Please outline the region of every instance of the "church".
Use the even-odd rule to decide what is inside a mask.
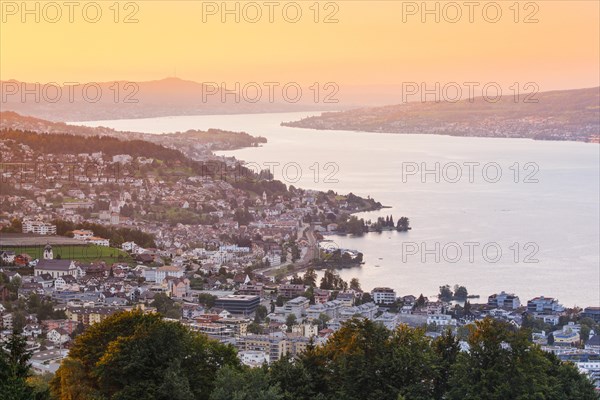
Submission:
[[[39,276],[44,274],[48,274],[53,278],[57,278],[64,275],[70,275],[74,277],[79,277],[83,275],[81,269],[77,266],[73,260],[53,259],[53,251],[51,246],[47,244],[44,249],[43,254],[43,259],[38,261],[37,265],[34,268],[34,275]]]

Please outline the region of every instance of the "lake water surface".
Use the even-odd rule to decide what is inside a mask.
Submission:
[[[124,130],[157,133],[214,128],[245,132],[266,137],[268,142],[265,146],[218,153],[273,168],[275,177],[299,187],[371,196],[390,208],[358,215],[366,220],[392,214],[395,221],[401,216],[409,217],[413,229],[406,233],[390,232],[370,233],[361,237],[341,236],[330,237],[338,246],[363,251],[365,262],[363,266],[340,271],[343,278],[358,277],[364,290],[379,286],[394,287],[399,295],[412,294],[436,295],[441,284],[464,284],[471,294],[488,295],[503,290],[518,294],[523,302],[537,295],[556,297],[567,306],[600,306],[600,145],[587,143],[534,141],[525,139],[468,138],[430,135],[409,135],[340,131],[326,131],[281,127],[280,122],[296,120],[315,113],[305,113],[205,116],[182,116],[145,119],[83,122],[78,124],[109,127]]]

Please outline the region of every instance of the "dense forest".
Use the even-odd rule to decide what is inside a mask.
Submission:
[[[33,386],[27,381],[27,353],[14,337],[8,344],[9,355],[0,354],[0,393],[12,393],[11,399],[75,399],[240,400],[466,400],[597,400],[598,396],[589,380],[578,372],[574,365],[560,362],[554,355],[545,352],[529,341],[529,331],[517,329],[508,324],[490,319],[482,320],[471,326],[468,342],[469,350],[463,352],[457,338],[448,332],[434,339],[425,335],[425,331],[402,325],[393,331],[369,320],[353,319],[347,322],[322,346],[311,345],[296,359],[283,358],[267,366],[251,369],[241,365],[232,346],[223,344],[191,331],[179,323],[163,321],[158,314],[150,315],[139,312],[122,312],[92,326],[76,338],[70,352],[49,384]]]

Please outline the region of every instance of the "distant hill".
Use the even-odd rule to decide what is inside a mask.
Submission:
[[[161,135],[137,132],[125,132],[103,127],[93,127],[70,125],[63,122],[54,122],[28,116],[24,116],[14,112],[0,112],[0,130],[27,131],[48,134],[68,134],[80,136],[107,136],[129,141],[140,140],[179,150],[187,156],[193,159],[204,159],[210,156],[212,150],[227,150],[257,146],[268,141],[263,137],[256,137],[243,132],[232,132],[215,129],[211,129],[207,131],[191,130],[184,132],[175,132]]]
[[[537,103],[524,103],[522,95],[521,102],[516,102],[512,96],[505,96],[495,103],[488,102],[482,97],[454,102],[418,102],[370,108],[363,108],[339,112],[329,112],[297,121],[281,123],[285,126],[309,128],[325,130],[345,130],[392,133],[433,134],[463,136],[529,138],[539,140],[570,140],[590,142],[598,142],[600,133],[600,87],[583,89],[543,92],[536,94]]]
[[[0,81],[0,106],[3,111],[11,111],[52,121],[79,121],[125,119],[183,115],[228,114],[334,109],[332,105],[315,104],[312,100],[312,93],[305,92],[298,103],[285,102],[281,95],[270,101],[268,87],[263,87],[261,95],[256,102],[252,102],[255,93],[248,91],[245,97],[241,95],[237,100],[228,86],[226,92],[215,86],[176,78],[167,78],[159,80],[139,82],[115,81],[66,85],[36,83],[11,80]]]

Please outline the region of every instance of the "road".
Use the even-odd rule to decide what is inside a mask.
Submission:
[[[309,243],[307,250],[303,256],[302,259],[294,263],[287,261],[279,265],[260,269],[255,271],[258,273],[267,274],[271,271],[279,270],[293,264],[295,268],[294,267],[294,271],[302,270],[308,266],[317,256],[317,240],[313,229],[310,224],[303,224],[302,236],[306,237]]]

